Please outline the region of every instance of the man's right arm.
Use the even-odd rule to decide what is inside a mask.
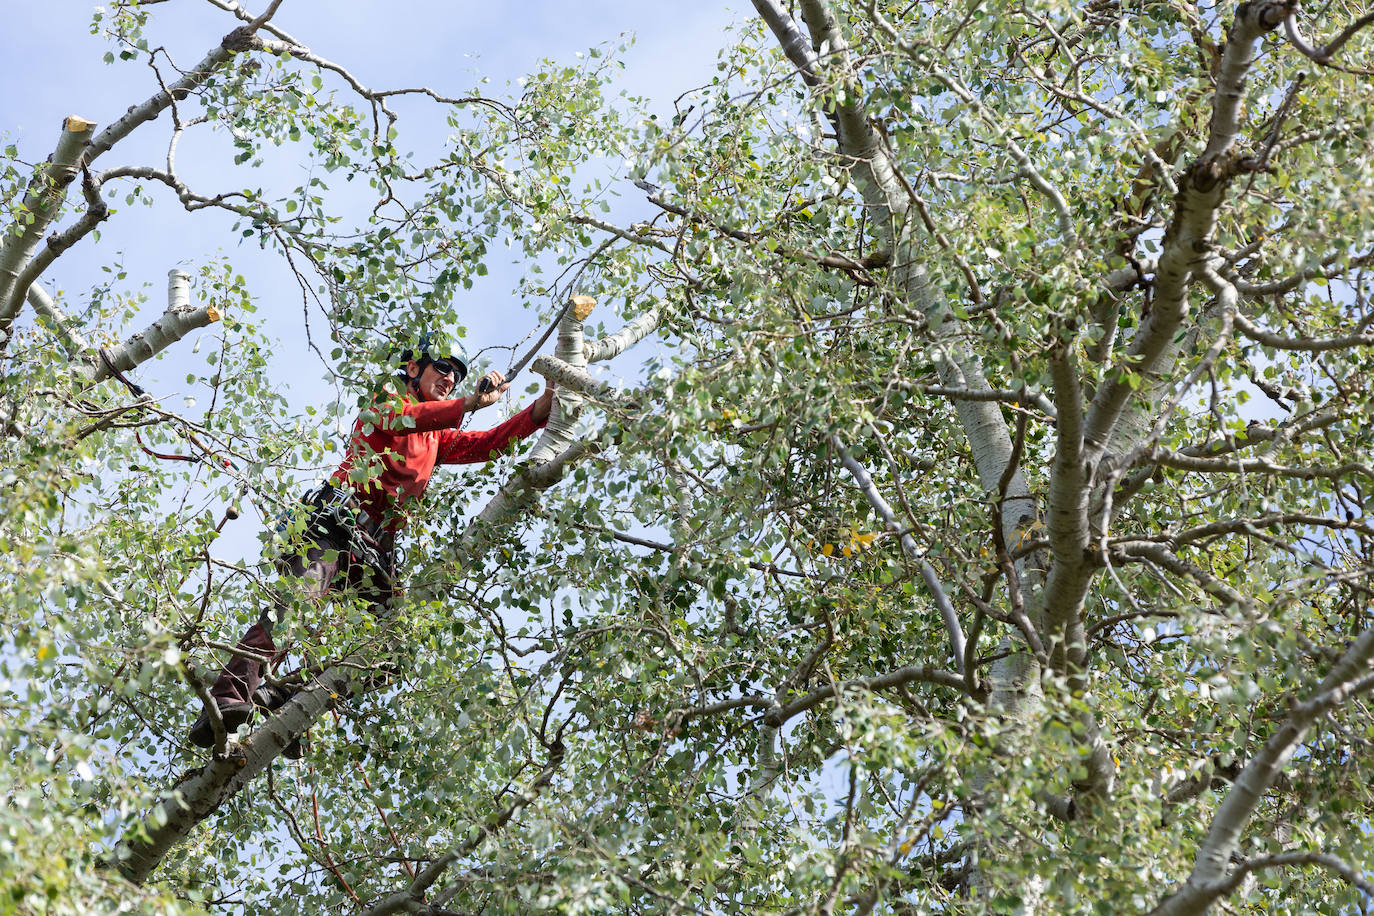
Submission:
[[[399,433],[410,432],[425,432],[444,429],[455,429],[459,427],[467,411],[467,406],[463,397],[451,400],[442,401],[408,402],[400,413],[414,422],[413,426],[397,417],[393,417],[393,432]]]

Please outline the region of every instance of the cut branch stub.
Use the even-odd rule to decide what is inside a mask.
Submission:
[[[120,371],[127,371],[148,360],[194,330],[219,321],[223,315],[213,304],[194,308],[189,301],[189,275],[180,269],[169,270],[168,287],[169,306],[163,315],[142,331],[132,335],[120,344],[105,353],[110,365],[98,358],[93,366],[92,381],[100,381],[111,376],[110,364]]]
[[[63,120],[63,131],[49,164],[34,181],[24,199],[22,211],[31,215],[31,222],[21,228],[15,226],[0,245],[0,346],[7,342],[9,329],[27,294],[27,287],[17,288],[19,278],[59,211],[68,186],[78,172],[83,155],[88,147],[94,122],[74,115]]]
[[[535,465],[544,463],[566,449],[574,439],[573,433],[584,398],[575,391],[559,389],[548,423],[540,439],[529,455],[528,464]],[[595,305],[595,300],[586,296],[575,296],[572,300],[572,307],[565,312],[559,324],[555,357],[575,369],[586,369],[585,343],[583,336],[583,322]]]

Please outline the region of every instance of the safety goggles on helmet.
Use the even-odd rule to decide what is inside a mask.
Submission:
[[[446,375],[453,374],[456,381],[462,381],[465,377],[467,373],[466,367],[461,361],[451,358],[442,358],[440,359],[430,359],[429,364],[441,375]]]

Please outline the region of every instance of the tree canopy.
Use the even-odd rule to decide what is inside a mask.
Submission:
[[[0,466],[5,490],[0,525],[0,909],[24,912],[669,913],[1353,913],[1374,908],[1371,525],[1374,310],[1367,298],[1374,234],[1370,11],[1360,4],[1159,0],[922,5],[888,0],[760,0],[723,44],[711,82],[671,103],[614,95],[615,49],[545,66],[508,88],[378,87],[276,24],[280,0],[251,9],[222,0],[223,30],[191,50],[150,43],[161,0],[120,0],[94,13],[113,65],[147,68],[148,92],[123,112],[81,112],[42,151],[10,142],[0,163]],[[396,343],[422,325],[462,328],[465,291],[508,247],[529,266],[513,328],[550,320],[574,292],[596,297],[596,311],[561,317],[556,349],[532,368],[560,385],[554,420],[530,448],[436,483],[411,523],[406,597],[380,619],[349,593],[315,609],[270,573],[271,528],[304,486],[338,464],[341,432],[394,368]],[[270,296],[233,257],[170,268],[167,313],[136,334],[143,276],[63,289],[63,257],[121,240],[121,216],[136,206],[229,214],[238,235],[289,266],[300,311],[258,308]],[[318,675],[278,714],[201,752],[183,737],[236,634],[271,600],[287,601],[294,656]],[[292,332],[334,380],[337,399],[304,407],[288,400],[270,363],[276,335]],[[186,369],[186,402],[137,381],[154,359]],[[424,159],[405,152],[413,120],[447,125],[443,152]],[[184,150],[233,157],[232,171],[188,177]],[[265,557],[230,550],[226,531],[262,527]],[[280,751],[309,728],[307,758],[288,764]],[[124,153],[153,134],[158,154]]]

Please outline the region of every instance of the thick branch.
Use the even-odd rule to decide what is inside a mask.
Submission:
[[[1121,452],[1136,445],[1130,422],[1124,430],[1117,430],[1138,387],[1153,395],[1161,378],[1171,369],[1178,355],[1177,335],[1188,311],[1188,291],[1196,273],[1204,267],[1211,254],[1218,213],[1231,177],[1235,174],[1234,154],[1247,78],[1259,39],[1282,21],[1286,4],[1273,0],[1260,0],[1240,6],[1228,35],[1217,84],[1207,146],[1181,179],[1173,216],[1167,229],[1154,281],[1154,302],[1121,363],[1109,372],[1093,401],[1086,420],[1085,439],[1092,459],[1111,449],[1115,438],[1125,438]]]
[[[879,28],[901,48],[904,53],[928,68],[929,74],[952,92],[991,129],[1017,165],[1016,175],[1024,179],[1048,201],[1055,212],[1063,242],[1069,249],[1077,245],[1077,236],[1070,208],[1062,192],[1039,171],[1009,130],[1003,125],[1003,119],[988,110],[977,94],[953,73],[934,67],[928,55],[919,48],[901,40],[896,28],[879,11],[874,0],[868,0],[867,11]]]
[[[51,323],[62,336],[69,357],[77,359],[82,357],[93,348],[78,326],[77,322],[65,313],[56,303],[48,292],[38,282],[30,285],[27,296],[29,302],[37,313]]]
[[[90,372],[93,381],[101,381],[112,376],[111,365],[120,372],[127,371],[148,360],[192,331],[219,321],[222,315],[215,305],[191,306],[189,302],[189,274],[174,268],[168,275],[168,308],[160,317],[142,331],[132,335],[116,347],[105,350],[104,357],[93,363]]]
[[[28,285],[17,286],[20,276],[40,242],[47,228],[56,217],[66,194],[66,189],[78,172],[80,159],[88,144],[94,123],[72,115],[63,122],[63,131],[49,164],[35,180],[23,202],[21,211],[32,215],[28,225],[12,227],[0,249],[0,348],[7,343],[9,330],[28,291]]]
[[[583,368],[570,365],[555,357],[538,356],[531,365],[531,371],[553,381],[562,389],[597,400],[612,402],[621,399],[614,387],[598,380]]]
[[[584,344],[584,356],[588,363],[608,360],[617,356],[655,330],[660,322],[660,307],[655,307],[634,319],[620,330],[593,343],[589,342]]]
[[[33,285],[53,261],[87,235],[94,231],[109,215],[109,209],[100,196],[99,185],[86,171],[83,178],[82,189],[87,208],[77,221],[60,233],[55,233],[47,238],[47,244],[30,259],[20,272],[11,294],[14,298],[12,314],[17,314],[20,302],[26,297],[28,289]]]
[[[144,816],[139,828],[127,830],[114,852],[114,863],[126,879],[137,883],[144,882],[163,857],[201,822],[267,768],[288,744],[302,735],[316,719],[335,703],[338,697],[349,692],[353,668],[337,665],[328,669],[299,692],[248,738],[236,745],[230,745],[226,755],[186,774]]]
[[[1088,476],[1083,453],[1082,399],[1076,370],[1066,349],[1049,360],[1059,418],[1056,453],[1052,464],[1046,510],[1048,533],[1054,562],[1047,577],[1043,602],[1046,629],[1057,644],[1052,648],[1051,657],[1061,671],[1078,668],[1082,663],[1084,652],[1082,612],[1093,570],[1088,558],[1089,536],[1088,511],[1089,497]]]
[[[1045,627],[1055,641],[1049,656],[1053,665],[1068,676],[1070,689],[1077,700],[1087,691],[1087,647],[1083,611],[1095,570],[1090,560],[1088,511],[1090,502],[1089,471],[1083,452],[1082,396],[1076,368],[1067,345],[1049,359],[1059,417],[1057,445],[1051,471],[1047,510],[1047,527],[1054,561],[1046,578],[1042,600]],[[1082,729],[1080,737],[1086,751],[1082,758],[1087,775],[1073,786],[1081,797],[1099,799],[1112,794],[1115,782],[1115,767],[1099,722],[1089,709],[1081,708],[1076,714]]]
[[[826,70],[835,86],[846,90],[843,105],[824,98],[839,129],[840,152],[855,164],[856,177],[882,248],[893,253],[889,277],[900,294],[927,318],[939,343],[934,354],[941,385],[948,389],[976,392],[990,389],[978,357],[956,338],[961,326],[931,287],[926,273],[915,257],[910,214],[913,202],[888,150],[859,102],[865,93],[856,83],[844,38],[823,0],[803,0],[800,6],[811,33],[813,48],[827,47]],[[995,403],[967,398],[954,401],[962,428],[971,445],[979,475],[986,490],[993,491],[1006,470],[1013,451],[1007,424]],[[1009,542],[1018,541],[1017,528],[1035,518],[1035,505],[1020,469],[1014,467],[1003,504],[1003,525]],[[788,55],[807,58],[814,70],[821,62],[798,42],[798,28],[775,1],[755,0],[755,5]]]
[[[571,388],[559,388],[547,426],[528,457],[528,464],[536,465],[547,461],[567,448],[573,441],[575,428],[584,397]],[[559,324],[555,357],[570,368],[585,372],[587,361],[582,321],[587,315],[574,308],[567,308]]]
[[[774,35],[784,53],[807,85],[814,87],[819,84],[819,63],[815,54],[807,44],[803,35],[790,15],[777,0],[752,0],[754,7]]]
[[[1193,870],[1185,884],[1152,911],[1150,916],[1194,916],[1205,912],[1218,897],[1233,886],[1226,873],[1244,828],[1264,793],[1277,777],[1318,719],[1356,695],[1374,688],[1374,674],[1369,673],[1374,657],[1374,628],[1369,628],[1355,641],[1309,700],[1295,704],[1284,723],[1240,773],[1214,817],[1205,840],[1197,853]]]

